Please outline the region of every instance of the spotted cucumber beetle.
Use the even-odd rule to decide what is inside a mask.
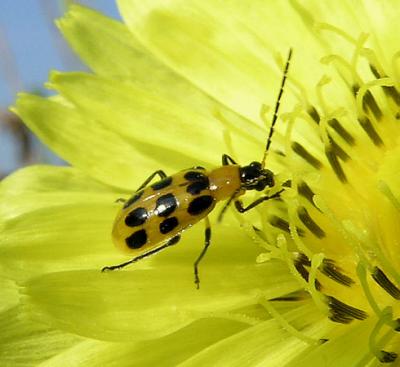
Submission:
[[[292,49],[290,49],[286,63],[265,150],[261,162],[255,161],[246,166],[240,166],[227,154],[222,155],[222,166],[211,171],[207,171],[202,167],[195,167],[181,171],[171,176],[167,176],[162,170],[158,170],[148,177],[129,200],[118,199],[123,202],[123,206],[117,215],[113,226],[112,235],[116,247],[135,256],[131,260],[117,265],[104,267],[102,271],[120,269],[178,243],[182,232],[204,218],[206,227],[204,247],[194,264],[195,287],[199,288],[199,282],[198,267],[210,244],[211,230],[208,214],[213,210],[217,202],[228,199],[218,218],[219,222],[230,204],[234,202],[236,209],[241,213],[245,212],[268,200],[279,197],[283,189],[270,196],[262,196],[246,207],[244,207],[239,197],[249,190],[263,191],[266,187],[274,187],[274,175],[272,171],[264,168],[267,153],[270,147],[282,95],[288,72]],[[160,180],[148,186],[157,175]]]

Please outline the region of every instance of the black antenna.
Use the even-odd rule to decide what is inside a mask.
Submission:
[[[274,113],[270,129],[269,134],[266,145],[266,147],[262,161],[262,167],[264,168],[266,157],[272,141],[272,137],[274,130],[274,126],[276,122],[278,117],[278,113],[280,105],[281,98],[283,94],[284,87],[287,77],[290,61],[292,54],[292,48],[290,48],[286,63],[282,80],[280,89],[275,107]]]

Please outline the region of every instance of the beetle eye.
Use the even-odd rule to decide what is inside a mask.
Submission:
[[[250,167],[253,167],[259,170],[261,170],[262,167],[260,162],[254,161],[255,162],[251,162]]]

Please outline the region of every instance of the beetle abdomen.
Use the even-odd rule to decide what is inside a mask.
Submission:
[[[206,171],[199,169],[189,169],[159,181],[134,194],[124,205],[115,221],[112,234],[114,242],[118,248],[130,253],[147,251],[160,246],[203,218],[214,208],[216,201],[210,189],[208,176]]]

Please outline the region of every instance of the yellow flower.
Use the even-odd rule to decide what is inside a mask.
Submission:
[[[0,361],[2,366],[249,366],[374,366],[397,360],[399,320],[400,278],[398,271],[399,167],[399,51],[397,43],[399,7],[395,1],[354,3],[278,1],[151,1],[119,0],[124,25],[76,4],[57,25],[92,73],[52,73],[48,86],[58,94],[48,99],[22,93],[13,109],[39,137],[72,167],[39,166],[26,168],[5,179],[1,185],[0,227],[1,343]],[[128,196],[154,171],[161,168],[170,174],[191,166],[216,167],[223,152],[233,155],[241,165],[262,158],[270,119],[288,49],[294,52],[276,131],[266,165],[276,173],[278,185],[284,184],[283,200],[267,202],[243,216],[229,212],[220,226],[212,216],[213,234],[211,247],[201,266],[201,288],[198,292],[193,283],[193,262],[203,246],[203,227],[200,223],[184,233],[180,245],[118,272],[100,273],[101,268],[127,259],[111,247],[111,225],[120,205],[114,199]],[[255,198],[249,192],[246,203]]]

